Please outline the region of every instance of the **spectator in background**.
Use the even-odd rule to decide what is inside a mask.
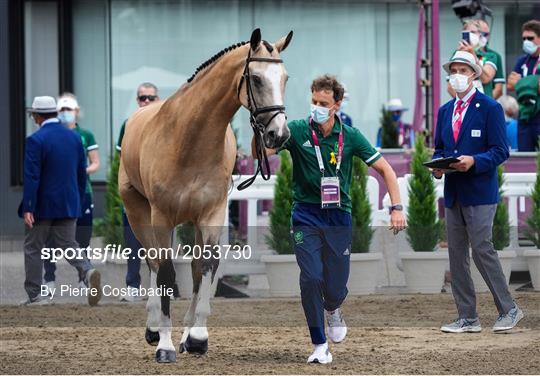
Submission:
[[[540,21],[536,20],[532,20],[523,24],[522,28],[523,50],[526,53],[518,59],[513,69],[508,78],[507,89],[510,91],[515,91],[519,81],[524,80],[529,84],[521,86],[524,90],[528,88],[533,94],[537,93],[535,105],[538,105],[539,101],[538,94],[540,94],[540,82],[538,78],[540,75]],[[520,117],[518,121],[518,151],[534,151],[538,144],[538,138],[540,135],[540,111],[531,110],[525,102],[519,102],[519,91],[518,94],[518,102],[520,106]],[[526,120],[524,116],[527,111],[529,115]],[[536,79],[531,79],[530,76],[536,76]]]
[[[27,229],[24,245],[25,269],[26,276],[24,286],[29,298],[22,305],[38,304],[47,302],[41,298],[43,265],[42,251],[49,239],[57,247],[62,249],[79,247],[75,238],[77,218],[81,216],[81,206],[86,186],[86,158],[80,137],[60,123],[57,117],[57,108],[54,98],[47,96],[35,98],[29,112],[40,129],[26,139],[24,163],[24,186],[23,199],[19,208],[19,215],[24,218]],[[100,273],[93,268],[84,253],[82,258],[68,258],[67,261],[78,270],[80,279],[97,294],[88,294],[88,303],[95,306],[101,298]]]
[[[132,250],[131,257],[128,258],[127,263],[126,286],[139,289],[141,283],[140,270],[140,266],[141,262],[137,252],[142,246],[141,244],[135,236],[131,228],[124,208],[122,208],[122,215],[124,227],[124,234],[125,246]],[[144,82],[138,86],[136,100],[139,108],[146,106],[159,99],[158,92],[158,88],[153,84],[149,82]],[[122,124],[116,148],[120,154],[121,151],[121,147],[127,120]],[[140,297],[133,294],[127,294],[119,298],[123,301],[136,301],[140,300]]]
[[[503,108],[505,114],[506,128],[507,139],[511,150],[518,150],[517,123],[517,119],[519,114],[519,110],[518,103],[515,98],[506,95],[501,97],[497,100]]]
[[[404,107],[400,99],[390,99],[385,106],[386,110],[390,112],[398,130],[398,143],[400,147],[407,148],[411,148],[414,143],[414,130],[411,124],[406,123],[402,121],[402,116],[404,112],[408,111],[408,108]],[[376,147],[381,147],[382,143],[382,127],[380,127],[377,134]]]
[[[77,122],[80,117],[80,108],[76,98],[72,93],[65,93],[58,99],[57,108],[59,121],[79,135],[89,163],[86,169],[87,177],[85,195],[82,204],[82,216],[77,219],[76,228],[76,240],[81,248],[87,248],[90,244],[93,228],[93,195],[91,183],[89,175],[94,173],[100,168],[100,163],[97,144],[94,135],[88,130],[80,127]],[[53,263],[49,260],[44,260],[44,270],[45,268],[44,281],[49,288],[55,288],[55,279],[56,263]],[[79,286],[84,287],[83,281],[79,279]]]
[[[486,47],[489,40],[489,26],[484,20],[469,20],[464,23],[464,32],[469,32],[469,41],[462,40],[459,42],[457,50],[466,51],[472,54],[477,60],[482,69],[481,75],[473,81],[474,87],[486,95],[495,98],[499,97],[502,93],[502,86],[504,79],[502,64],[502,60],[499,54],[494,51]],[[450,96],[455,97],[457,93],[448,82],[447,90]]]
[[[352,128],[353,124],[352,119],[349,115],[344,112],[347,107],[348,107],[349,101],[349,94],[346,90],[346,87],[343,99],[341,103],[340,108],[337,114],[344,125],[351,126]]]
[[[483,87],[485,95],[492,96],[495,100],[501,97],[503,93],[503,87],[506,81],[504,73],[502,57],[499,53],[489,47],[490,33],[490,27],[486,20],[479,20],[478,23],[480,30],[479,48],[476,50],[476,54],[479,59],[479,62],[481,66],[494,62],[496,71],[493,80],[487,83],[483,83]]]

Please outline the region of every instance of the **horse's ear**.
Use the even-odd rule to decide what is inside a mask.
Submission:
[[[277,48],[278,52],[281,52],[286,49],[290,42],[293,36],[293,31],[291,30],[288,34],[287,36],[283,37],[280,39],[275,43],[275,47]]]
[[[261,41],[261,32],[259,28],[256,28],[252,33],[250,40],[250,45],[252,50],[254,51],[258,48],[259,44]]]

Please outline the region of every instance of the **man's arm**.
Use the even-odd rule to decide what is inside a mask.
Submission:
[[[384,180],[391,200],[392,205],[400,204],[401,202],[399,188],[396,175],[393,169],[383,157],[381,157],[371,165]],[[391,213],[391,224],[390,229],[394,230],[394,234],[405,229],[407,225],[403,211],[393,210]]]
[[[495,83],[492,93],[493,99],[497,100],[497,99],[501,97],[503,92],[503,83]]]
[[[507,81],[507,90],[510,91],[514,91],[517,83],[521,78],[521,75],[518,73],[514,71],[510,73],[510,74]]]
[[[496,69],[494,68],[495,64],[489,61],[482,66],[482,72],[479,79],[482,83],[483,84],[487,84],[493,80],[495,76],[496,72]]]

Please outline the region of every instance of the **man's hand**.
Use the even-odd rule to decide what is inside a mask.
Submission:
[[[389,229],[393,231],[394,235],[395,235],[406,228],[407,227],[407,223],[404,215],[402,211],[400,210],[393,210],[391,213],[390,223],[391,222]]]
[[[470,44],[463,40],[459,42],[458,47],[457,49],[461,51],[465,51],[470,53],[474,56],[476,57],[476,54],[474,49]]]
[[[461,162],[458,162],[450,164],[450,167],[454,168],[458,171],[461,172],[465,172],[469,170],[474,164],[475,162],[473,157],[471,156],[461,156],[457,158]]]
[[[25,212],[23,216],[24,216],[24,221],[25,223],[30,229],[33,228],[34,221],[35,223],[34,217],[32,212]]]
[[[507,80],[507,88],[510,90],[514,90],[517,83],[521,78],[521,74],[520,74],[516,72],[511,72]]]

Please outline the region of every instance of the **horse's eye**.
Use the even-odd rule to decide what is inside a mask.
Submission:
[[[262,85],[262,81],[260,77],[256,75],[253,75],[252,78],[253,82],[256,86],[260,86]]]

